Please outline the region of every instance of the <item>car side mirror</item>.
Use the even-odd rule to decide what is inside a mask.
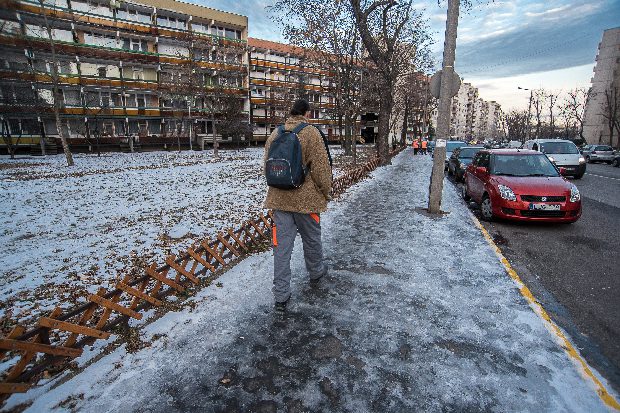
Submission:
[[[476,171],[479,173],[484,174],[488,173],[488,171],[486,167],[482,166],[478,166],[477,168],[476,166]]]

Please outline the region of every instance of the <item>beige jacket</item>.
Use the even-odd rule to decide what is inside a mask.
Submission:
[[[315,127],[308,125],[298,135],[301,144],[303,162],[310,170],[301,187],[293,190],[285,190],[269,187],[264,205],[265,208],[307,214],[324,212],[327,208],[327,202],[332,186],[332,173],[327,154],[321,135]],[[301,122],[310,123],[304,116],[291,116],[285,123],[286,130],[292,130]],[[270,146],[277,135],[277,128],[270,136],[265,145],[264,160],[266,162]]]

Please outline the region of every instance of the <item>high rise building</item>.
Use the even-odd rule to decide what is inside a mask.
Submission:
[[[598,46],[598,51],[588,99],[585,110],[583,133],[587,143],[594,144],[602,143],[620,147],[620,131],[613,131],[613,140],[610,134],[610,128],[608,123],[609,113],[607,102],[608,98],[615,99],[620,102],[620,28],[612,28],[604,31],[601,41]],[[620,110],[617,111],[616,121],[620,121]]]

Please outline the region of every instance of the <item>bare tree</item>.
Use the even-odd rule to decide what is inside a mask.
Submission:
[[[388,140],[391,127],[390,118],[394,104],[394,95],[399,77],[405,73],[412,71],[418,61],[428,61],[428,51],[427,47],[430,38],[427,32],[427,27],[420,12],[412,8],[412,0],[407,0],[399,2],[395,0],[377,0],[373,1],[349,0],[351,5],[359,33],[368,55],[378,71],[383,91],[380,96],[379,119],[379,135],[377,141],[377,150],[382,164],[390,163]]]
[[[44,0],[39,0],[40,13],[44,18],[44,23],[49,43],[51,54],[51,75],[52,85],[53,107],[53,111],[56,123],[57,132],[60,137],[63,149],[68,166],[73,166],[74,163],[71,151],[69,147],[67,139],[63,132],[60,115],[63,99],[59,85],[60,79],[58,69],[58,64],[59,64],[56,53],[56,43],[53,34],[53,29],[45,11],[45,4]]]
[[[532,105],[534,109],[534,114],[536,121],[536,131],[535,138],[541,138],[541,132],[543,124],[543,113],[545,105],[547,94],[545,90],[541,88],[534,91],[532,99]]]
[[[605,91],[605,100],[603,106],[603,117],[606,119],[609,132],[609,145],[614,147],[613,142],[614,131],[618,133],[618,139],[615,146],[620,149],[620,91],[618,87],[612,84],[612,86]]]
[[[16,132],[18,133],[12,133],[11,126],[10,128],[9,120],[3,117],[0,117],[0,134],[2,139],[6,146],[11,159],[15,159],[15,154],[17,149],[19,145],[22,134],[21,127]]]
[[[546,101],[549,113],[549,122],[548,127],[549,125],[547,137],[551,138],[555,137],[555,123],[556,119],[554,115],[554,111],[556,108],[559,95],[558,93],[554,94],[555,93],[549,93],[546,97]]]
[[[345,139],[341,141],[347,155],[353,154],[357,132],[356,121],[362,110],[361,87],[364,77],[364,71],[368,69],[367,61],[363,57],[363,46],[350,5],[344,2],[336,0],[279,0],[270,9],[279,17],[275,18],[284,26],[284,37],[291,43],[298,47],[305,60],[325,69],[330,73],[330,94],[334,96],[333,110],[326,111],[333,119],[337,119],[341,138],[344,130]],[[329,20],[324,18],[330,16]]]
[[[568,91],[567,95],[561,107],[562,113],[565,119],[565,124],[576,124],[578,127],[578,133],[580,138],[585,141],[583,134],[584,117],[586,104],[591,94],[589,89],[583,88],[576,88]]]
[[[524,143],[527,135],[528,121],[528,110],[518,110],[514,109],[504,116],[505,127],[507,131],[508,137],[511,140],[518,140]]]

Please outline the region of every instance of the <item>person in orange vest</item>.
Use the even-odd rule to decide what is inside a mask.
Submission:
[[[427,146],[428,142],[425,140],[424,139],[421,143],[422,154],[426,155],[427,153]]]
[[[419,146],[418,140],[416,139],[414,139],[413,143],[414,155],[417,155]]]

